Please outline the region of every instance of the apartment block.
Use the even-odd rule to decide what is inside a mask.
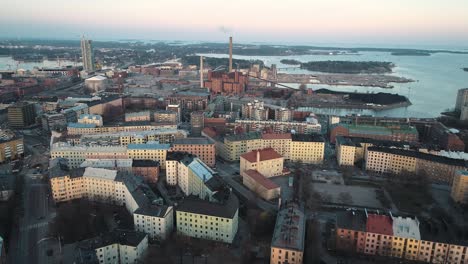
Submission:
[[[216,155],[215,144],[209,141],[207,138],[202,137],[200,138],[183,138],[175,139],[172,145],[171,151],[186,152],[195,155],[207,165],[211,167],[215,166],[216,159]]]
[[[418,142],[418,132],[416,128],[412,126],[406,125],[390,125],[386,126],[368,125],[359,125],[341,124],[333,125],[330,131],[330,142],[335,144],[337,135],[338,136],[367,138],[379,140],[395,141],[414,142]]]
[[[338,251],[347,252],[353,252],[361,254],[393,257],[410,261],[418,261],[428,263],[450,263],[461,264],[468,262],[468,248],[465,246],[436,241],[427,240],[422,237],[419,228],[419,222],[417,218],[401,217],[386,215],[372,214],[367,212],[350,211],[342,212],[337,215],[336,229],[336,247]]]
[[[165,239],[169,234],[173,227],[173,207],[154,203],[159,199],[143,181],[140,177],[136,177],[132,174],[120,171],[89,167],[85,168],[70,169],[64,159],[55,159],[50,170],[50,184],[52,192],[52,196],[55,202],[64,202],[84,198],[91,200],[112,203],[125,206],[128,211],[134,216],[134,226],[137,231],[143,231],[147,233],[151,239]]]
[[[35,112],[34,104],[26,102],[18,102],[13,105],[9,107],[8,108],[8,120],[10,127],[15,128],[24,128],[33,125],[35,122],[36,113]]]
[[[468,171],[464,170],[456,171],[453,181],[451,189],[451,196],[454,201],[458,203],[464,204],[468,204]]]
[[[166,110],[161,110],[154,112],[154,119],[155,123],[166,124],[178,124],[178,112]]]
[[[301,161],[304,163],[323,163],[325,144],[322,136],[314,134],[299,134],[281,133],[277,134],[269,133],[250,132],[239,134],[231,135],[224,137],[224,141],[213,139],[216,141],[218,154],[224,159],[230,161],[240,160],[240,156],[243,154],[257,149],[272,148],[287,160],[297,161]]]
[[[231,244],[238,230],[238,216],[239,202],[236,196],[231,193],[224,199],[222,201],[214,202],[207,201],[196,197],[186,197],[176,209],[177,230],[178,234],[191,237],[217,241]]]
[[[162,129],[150,130],[146,131],[128,132],[100,133],[93,134],[73,135],[70,136],[66,139],[73,139],[75,143],[91,145],[95,144],[110,145],[117,145],[126,146],[130,144],[143,144],[154,141],[165,144],[173,143],[177,139],[186,138],[188,134],[185,130],[169,129]]]
[[[238,119],[235,121],[235,125],[242,128],[243,130],[248,132],[255,131],[269,131],[275,133],[289,133],[293,132],[301,134],[321,133],[321,126],[314,118],[314,122],[298,122],[290,121],[288,122],[272,120],[242,120]]]
[[[105,233],[99,236],[71,244],[65,245],[64,249],[64,263],[86,264],[91,263],[118,264],[138,263],[144,260],[148,245],[148,235],[142,232],[130,230],[117,229],[110,232]]]
[[[460,170],[464,170],[467,166],[465,161],[416,151],[392,148],[378,147],[368,147],[366,155],[366,159],[365,166],[366,170],[373,171],[379,173],[399,174],[404,173],[425,173],[432,182],[436,182],[448,184],[452,184],[456,172]]]
[[[0,162],[3,162],[21,157],[24,153],[24,146],[23,137],[16,134],[12,131],[6,130],[0,130]]]
[[[140,112],[137,112],[125,113],[125,118],[124,116],[125,122],[132,122],[147,121],[151,121],[151,115],[150,111],[144,111]]]
[[[242,179],[243,184],[250,190],[254,192],[262,198],[268,200],[274,199],[280,197],[281,190],[280,186],[257,171],[255,170],[248,170],[244,172]]]
[[[240,176],[244,177],[245,172],[249,170],[255,170],[257,171],[267,178],[271,177],[280,176],[284,174],[283,168],[284,162],[284,158],[271,148],[265,148],[267,149],[256,150],[242,154],[240,160]]]
[[[284,263],[297,264],[302,264],[303,260],[305,240],[306,217],[302,209],[297,204],[290,202],[288,202],[281,207],[278,213],[272,239],[271,246],[270,264]]]

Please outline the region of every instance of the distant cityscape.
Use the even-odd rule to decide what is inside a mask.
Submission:
[[[352,51],[316,50],[301,47],[279,48],[265,45],[264,50],[239,49],[231,36],[225,44],[181,46],[161,45],[161,50],[143,50],[137,45],[107,43],[97,49],[93,41],[83,36],[79,43],[68,41],[54,43],[0,43],[0,55],[8,51],[18,65],[0,70],[0,263],[253,263],[290,264],[313,263],[468,263],[468,88],[461,87],[451,106],[437,117],[429,118],[323,113],[321,109],[345,111],[355,109],[378,112],[409,107],[412,103],[406,94],[351,92],[315,89],[315,85],[393,88],[394,83],[410,83],[416,80],[390,74],[395,63],[335,61],[304,62],[286,58],[281,65],[266,64],[262,61],[233,59],[236,51],[249,55],[295,55],[340,56]],[[393,56],[430,56],[441,51],[399,50],[390,50]],[[43,59],[57,57],[58,67],[39,66]],[[282,67],[300,69],[311,73],[286,73]],[[226,58],[208,57],[210,51],[226,53]],[[21,63],[38,63],[31,69],[21,69]]]

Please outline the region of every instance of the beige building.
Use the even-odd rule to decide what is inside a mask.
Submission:
[[[466,161],[440,156],[414,151],[401,149],[380,147],[368,147],[367,149],[365,166],[366,170],[381,173],[399,174],[404,173],[425,173],[431,181],[449,184],[452,184],[453,179],[457,171],[466,169]]]
[[[468,247],[440,242],[422,239],[419,227],[419,222],[417,218],[399,217],[371,214],[367,212],[351,211],[347,211],[338,213],[335,231],[336,249],[341,252],[356,253],[368,255],[373,255],[384,256],[402,259],[410,261],[419,261],[427,263],[436,263],[459,264],[467,263],[468,259]]]
[[[254,192],[262,198],[268,200],[274,199],[280,197],[281,190],[280,186],[271,180],[267,178],[257,171],[255,170],[248,170],[244,172],[242,180],[244,185],[249,189]]]
[[[153,204],[159,199],[143,181],[142,179],[126,172],[120,171],[89,167],[85,168],[69,169],[64,160],[57,159],[52,161],[54,164],[50,170],[50,184],[54,201],[58,203],[77,199],[86,198],[93,201],[98,201],[112,203],[119,205],[124,205],[133,216],[135,229],[147,233],[151,239],[165,239],[171,233],[173,226],[173,210],[172,206],[158,205]]]
[[[188,133],[184,130],[170,129],[156,129],[158,130],[153,130],[133,132],[123,132],[107,133],[85,134],[80,136],[74,135],[69,136],[66,140],[72,141],[76,144],[91,144],[94,142],[99,142],[106,143],[109,145],[117,145],[126,146],[130,144],[143,144],[154,141],[165,144],[172,143],[176,140],[186,138]]]
[[[13,131],[1,130],[0,131],[0,162],[3,162],[21,157],[24,153],[24,145],[23,138],[20,136],[16,135]]]
[[[271,244],[270,264],[281,264],[285,263],[294,264],[303,264],[303,259],[305,240],[305,236],[306,218],[304,213],[302,210],[297,204],[290,202],[282,206],[277,215],[276,222]]]
[[[453,180],[451,192],[451,196],[454,201],[458,203],[467,204],[468,202],[468,171],[464,170],[462,171],[457,171],[455,175]]]
[[[66,245],[63,250],[68,253],[63,255],[63,263],[74,263],[78,264],[91,263],[118,264],[122,264],[139,263],[145,259],[148,246],[148,235],[144,233],[131,230],[116,229],[114,230],[89,239]]]
[[[150,111],[141,111],[143,112],[139,112],[125,113],[125,122],[132,122],[151,121],[151,115]]]
[[[190,237],[205,239],[227,243],[231,243],[236,235],[238,228],[238,213],[239,203],[237,197],[231,193],[225,201],[212,202],[197,198],[189,197],[184,199],[184,200],[176,209],[177,230],[178,234]]]
[[[169,124],[178,124],[178,113],[173,111],[163,110],[158,111],[154,112],[154,120],[156,123]]]
[[[284,158],[271,148],[265,148],[267,149],[255,150],[241,155],[240,160],[240,174],[243,178],[246,171],[251,170],[255,170],[262,174],[263,176],[267,178],[276,176],[280,176],[284,174],[283,170]]]
[[[171,129],[176,130],[176,126],[162,126],[154,123],[144,122],[140,122],[136,123],[125,123],[121,125],[109,126],[105,126],[99,127],[95,125],[91,124],[71,123],[68,124],[67,131],[69,135],[97,134],[106,133],[132,132],[141,132],[153,130],[166,129]]]
[[[309,134],[298,134],[282,133],[276,134],[270,133],[262,134],[258,132],[246,133],[226,136],[223,142],[216,141],[218,155],[228,161],[235,161],[240,160],[240,156],[243,154],[257,149],[272,148],[287,160],[296,161],[301,161],[304,163],[312,163],[317,164],[323,162],[325,146],[325,143],[323,137],[319,135]]]
[[[215,166],[216,159],[216,155],[215,144],[211,142],[207,139],[203,137],[199,138],[183,138],[175,139],[172,145],[171,151],[186,152],[195,155],[207,165],[211,167]]]

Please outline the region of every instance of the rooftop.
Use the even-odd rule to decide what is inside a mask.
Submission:
[[[190,196],[184,199],[181,203],[176,209],[176,211],[198,214],[204,215],[215,216],[225,218],[233,218],[238,211],[239,206],[239,202],[236,196],[231,193],[228,199],[222,203],[218,203],[206,201],[194,196]]]
[[[266,148],[261,150],[256,150],[246,153],[242,154],[241,157],[252,163],[257,162],[257,158],[259,161],[263,161],[277,159],[284,158],[279,154],[272,148]]]
[[[190,138],[185,138],[175,139],[173,143],[175,145],[212,145],[215,143],[211,143],[207,138],[203,137],[188,137]]]
[[[132,159],[87,159],[79,166],[81,167],[85,167],[106,168],[127,168],[132,167],[132,163],[133,163]]]
[[[106,80],[107,78],[103,76],[99,75],[91,77],[87,79],[85,80],[87,81],[99,81]]]
[[[309,142],[323,142],[325,141],[323,136],[318,134],[292,134],[292,141]]]
[[[392,217],[393,223],[393,232],[394,236],[405,238],[415,239],[419,240],[421,239],[419,227],[419,222],[417,218],[413,219],[409,217],[403,217],[399,216],[397,217]]]
[[[251,178],[268,190],[279,188],[280,188],[280,186],[276,184],[276,183],[265,177],[260,173],[256,170],[248,170],[244,172]]]
[[[261,133],[259,132],[248,132],[250,133],[235,134],[231,135],[227,135],[224,140],[233,141],[252,140],[257,139],[261,139],[262,137]]]
[[[369,213],[367,220],[366,231],[369,232],[379,234],[389,235],[393,235],[393,222],[391,217],[386,215],[370,214]]]
[[[137,214],[150,216],[159,217],[161,218],[165,216],[170,209],[172,209],[172,207],[169,207],[165,205],[160,206],[158,205],[148,205],[150,206],[142,207],[141,207],[136,210],[135,210],[134,214]]]
[[[360,147],[364,144],[370,143],[371,144],[375,146],[390,147],[396,147],[403,148],[410,145],[410,143],[406,142],[399,142],[387,140],[380,140],[368,138],[356,137],[352,137],[338,136],[337,135],[336,140],[339,145],[349,146]]]
[[[95,128],[97,127],[96,124],[92,124],[78,123],[68,123],[68,127],[71,128]]]
[[[281,139],[291,139],[292,137],[290,133],[283,133],[279,134],[271,133],[264,133],[266,134],[262,134],[262,139],[266,140]]]
[[[117,171],[115,170],[111,170],[100,168],[87,167],[84,172],[83,177],[89,177],[102,179],[107,180],[115,180],[117,176]]]
[[[417,134],[418,134],[418,132],[416,128],[412,126],[405,125],[391,126],[380,126],[366,125],[362,125],[338,124],[338,126],[340,126],[344,127],[348,129],[350,133],[363,134],[371,134],[386,135],[390,135],[394,133]]]
[[[375,147],[373,146],[368,148],[368,151],[373,151],[392,154],[397,155],[416,158],[434,162],[463,167],[467,167],[467,163],[465,160],[455,159],[450,158],[421,152],[409,150],[395,148],[381,147]]]
[[[102,116],[95,114],[81,114],[79,118],[80,119],[89,119],[98,120],[102,120]]]
[[[271,244],[272,247],[296,250],[301,252],[304,250],[305,234],[305,221],[306,221],[304,213],[297,204],[293,203],[288,203],[279,210],[277,215],[276,222]]]
[[[337,212],[337,218],[336,225],[338,228],[351,230],[362,231],[366,231],[366,221],[367,221],[365,213],[360,211],[340,211],[342,212]]]
[[[212,175],[216,173],[211,169],[199,159],[198,158],[194,158],[190,164],[188,166],[194,173],[197,176],[204,182],[208,181],[208,180],[214,176]]]
[[[170,148],[170,144],[164,144],[148,142],[149,143],[143,144],[128,144],[127,148],[130,150],[169,150]]]

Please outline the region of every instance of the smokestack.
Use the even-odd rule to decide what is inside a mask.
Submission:
[[[229,39],[229,72],[233,71],[232,70],[232,50],[233,46],[232,41],[232,36],[230,36]]]
[[[203,56],[200,56],[200,87],[203,88],[204,88],[203,75]]]

